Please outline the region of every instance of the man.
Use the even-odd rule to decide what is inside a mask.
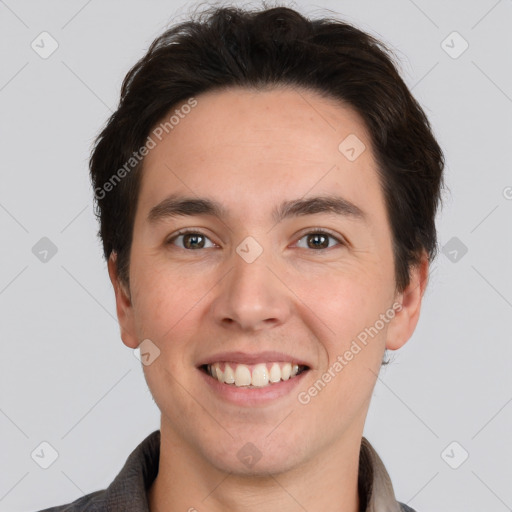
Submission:
[[[269,511],[396,512],[413,510],[397,500],[383,462],[362,434],[372,394],[384,353],[404,346],[417,325],[430,262],[436,254],[435,215],[439,201],[444,159],[424,113],[405,86],[383,45],[365,33],[338,20],[309,20],[285,6],[256,12],[227,7],[210,9],[201,19],[174,26],[156,40],[123,81],[120,105],[98,138],[90,163],[105,256],[115,293],[122,340],[130,349],[140,348],[145,378],[161,414],[161,426],[138,446],[110,487],[48,511]]]

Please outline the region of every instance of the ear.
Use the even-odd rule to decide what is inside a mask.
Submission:
[[[419,319],[422,299],[428,280],[428,276],[429,264],[426,252],[423,252],[421,259],[418,265],[410,268],[410,280],[409,284],[404,291],[395,295],[395,316],[388,326],[386,341],[386,348],[392,350],[396,350],[402,347],[411,337],[415,329]]]
[[[130,348],[134,349],[139,346],[139,342],[136,333],[134,317],[134,312],[129,291],[124,284],[120,281],[117,270],[117,254],[112,252],[108,261],[108,270],[111,282],[114,288],[115,295],[117,316],[120,328],[121,338],[124,344]]]

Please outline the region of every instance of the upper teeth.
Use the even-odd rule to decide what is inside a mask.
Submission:
[[[299,372],[299,365],[291,363],[275,363],[262,363],[251,366],[251,365],[232,363],[216,363],[207,365],[207,370],[210,375],[222,383],[233,384],[238,387],[247,386],[261,387],[294,377]]]

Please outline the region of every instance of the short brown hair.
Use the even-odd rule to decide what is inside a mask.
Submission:
[[[408,284],[410,267],[419,263],[423,250],[432,261],[437,252],[435,217],[440,197],[444,159],[442,151],[433,134],[426,115],[401,78],[393,61],[391,50],[372,36],[340,20],[329,18],[311,20],[286,6],[250,12],[236,7],[211,7],[192,19],[169,28],[153,42],[145,55],[128,73],[123,82],[119,105],[96,140],[90,160],[90,172],[97,204],[96,213],[100,223],[99,234],[107,261],[112,252],[117,253],[117,269],[120,280],[129,286],[129,268],[130,252],[143,160],[133,162],[133,170],[126,170],[126,164],[144,144],[151,130],[174,106],[204,92],[232,87],[260,88],[282,85],[298,86],[338,100],[352,107],[363,119],[369,131],[392,232],[396,288],[402,292]],[[112,177],[124,167],[123,178],[113,182]]]

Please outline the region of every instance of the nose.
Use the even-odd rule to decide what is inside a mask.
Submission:
[[[247,331],[257,331],[278,326],[286,322],[291,313],[293,294],[286,284],[286,280],[275,261],[271,258],[268,250],[264,250],[254,261],[247,260],[235,251],[230,262],[232,267],[216,288],[216,295],[211,306],[211,311],[215,317],[215,321],[225,327]]]

